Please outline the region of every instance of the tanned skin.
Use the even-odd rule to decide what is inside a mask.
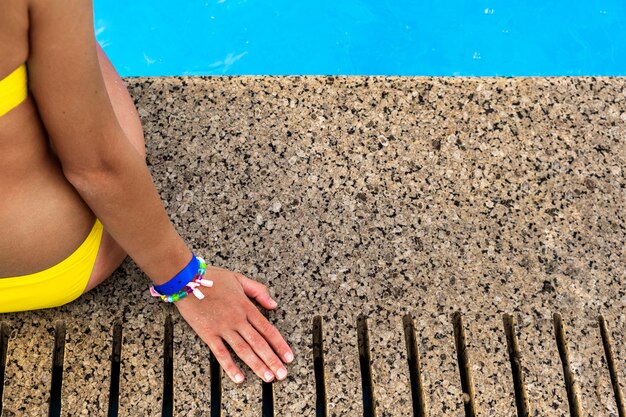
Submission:
[[[0,278],[36,273],[58,263],[75,250],[87,236],[97,216],[104,225],[105,231],[94,270],[87,286],[86,292],[106,279],[127,254],[155,284],[166,282],[183,268],[191,258],[191,251],[169,220],[144,161],[143,136],[136,111],[122,82],[95,40],[91,0],[0,0],[0,80],[23,63],[28,63],[29,98],[0,118],[0,266]],[[208,265],[206,277],[214,282],[214,287],[202,289],[206,297],[201,301],[191,295],[175,303],[182,316],[210,348],[225,371],[234,382],[242,375],[226,347],[225,342],[262,380],[285,379],[286,372],[283,362],[290,363],[294,354],[277,329],[259,312],[249,297],[256,299],[264,308],[272,309],[277,307],[265,286],[239,273]]]

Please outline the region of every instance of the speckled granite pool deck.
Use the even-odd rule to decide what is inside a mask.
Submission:
[[[329,416],[364,416],[357,339],[357,316],[364,313],[368,319],[374,399],[378,416],[413,416],[402,316],[411,312],[415,322],[428,416],[465,416],[452,315],[461,312],[475,391],[477,416],[517,416],[514,387],[502,317],[506,312],[515,315],[524,380],[532,416],[570,416],[570,409],[552,315],[560,312],[565,324],[571,370],[577,385],[583,416],[619,416],[596,317],[605,316],[623,389],[626,366],[626,78],[364,78],[356,77],[220,78],[148,78],[127,80],[146,130],[147,159],[157,187],[178,230],[211,263],[237,271],[268,284],[280,307],[268,315],[290,343],[296,356],[286,381],[273,383],[276,416],[316,416],[312,338],[313,317],[322,315]],[[3,417],[44,415],[48,412],[55,320],[67,324],[63,388],[62,416],[107,416],[112,325],[117,319],[123,326],[119,416],[161,415],[163,322],[170,311],[174,319],[174,416],[202,416],[211,410],[209,352],[173,309],[150,298],[147,279],[128,261],[105,284],[70,305],[52,310],[0,316],[11,327],[3,401]],[[222,406],[224,416],[261,416],[261,381],[238,359],[247,379],[239,388],[224,375]]]

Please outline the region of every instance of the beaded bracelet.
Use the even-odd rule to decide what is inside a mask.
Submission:
[[[213,281],[204,279],[203,278],[206,271],[206,262],[201,258],[193,255],[192,259],[187,267],[173,278],[173,279],[157,287],[167,287],[171,281],[175,280],[179,283],[182,277],[181,275],[197,262],[198,268],[194,275],[184,287],[178,291],[172,294],[161,294],[153,284],[150,288],[150,292],[153,297],[160,297],[163,301],[173,303],[185,297],[190,293],[193,293],[198,299],[202,299],[206,296],[197,288],[201,286],[208,287],[213,287]]]

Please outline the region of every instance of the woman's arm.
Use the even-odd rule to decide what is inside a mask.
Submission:
[[[31,24],[30,28],[29,85],[50,139],[61,162],[64,174],[103,223],[112,236],[146,274],[157,284],[166,282],[186,265],[191,257],[191,252],[172,225],[164,209],[144,161],[126,138],[114,114],[99,67],[94,33],[91,2],[86,0],[32,0],[30,7]]]
[[[39,110],[41,118],[58,155],[65,175],[117,242],[152,280],[158,284],[168,281],[189,262],[192,254],[169,220],[144,162],[125,136],[114,114],[99,67],[93,25],[91,0],[28,0],[29,4],[30,24],[29,86]],[[206,276],[216,284],[205,293],[206,298],[202,300],[189,296],[175,303],[184,318],[210,348],[229,377],[241,383],[243,376],[225,346],[225,341],[257,375],[267,381],[276,376],[283,380],[287,374],[281,359],[291,363],[294,355],[276,328],[265,318],[248,298],[253,297],[267,309],[277,308],[265,286],[237,273],[207,265]]]

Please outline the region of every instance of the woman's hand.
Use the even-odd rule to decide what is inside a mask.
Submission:
[[[214,284],[211,288],[200,287],[205,297],[202,301],[191,294],[174,303],[186,321],[209,347],[224,370],[235,383],[240,383],[245,379],[224,344],[224,340],[234,351],[263,381],[270,382],[276,375],[281,381],[288,375],[281,358],[288,364],[293,360],[293,353],[279,332],[261,313],[248,297],[252,297],[266,309],[274,309],[278,305],[270,297],[266,286],[248,278],[239,273],[213,266],[207,265],[205,279],[212,280]]]

